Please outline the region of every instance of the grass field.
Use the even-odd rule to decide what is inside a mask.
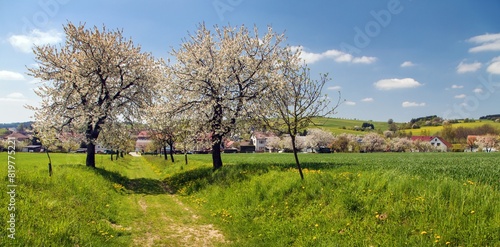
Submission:
[[[306,180],[301,180],[293,164],[293,156],[289,154],[223,154],[225,166],[216,172],[211,171],[210,155],[189,155],[189,165],[184,165],[180,155],[176,164],[154,156],[130,157],[112,162],[107,155],[97,156],[97,170],[87,169],[84,165],[85,156],[78,154],[52,154],[55,174],[49,178],[47,171],[47,157],[41,154],[16,153],[16,227],[15,240],[9,240],[7,227],[2,227],[0,246],[500,246],[500,153],[385,153],[363,154],[301,154]],[[3,206],[2,222],[7,226],[9,194],[0,192],[0,201]],[[6,161],[0,173],[8,185],[7,154],[1,153],[0,159]]]
[[[380,122],[368,120],[341,119],[337,118],[314,118],[314,122],[316,126],[311,126],[312,128],[317,127],[327,130],[337,135],[343,133],[359,134],[360,135],[368,133],[366,132],[352,130],[356,126],[361,127],[365,122],[373,124],[376,130],[386,131],[390,126],[385,122]]]

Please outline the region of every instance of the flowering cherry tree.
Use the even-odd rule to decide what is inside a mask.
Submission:
[[[330,147],[334,140],[334,136],[331,132],[316,128],[312,128],[307,130],[307,135],[311,141],[311,147],[316,148],[321,148]]]
[[[76,26],[69,22],[64,28],[66,39],[65,43],[59,47],[47,45],[35,46],[34,53],[38,65],[29,69],[30,75],[41,80],[41,84],[35,91],[41,98],[41,105],[28,107],[35,111],[35,119],[41,127],[39,131],[54,129],[60,132],[64,126],[76,130],[80,130],[84,133],[87,146],[86,166],[95,167],[95,146],[103,125],[109,122],[138,117],[138,110],[146,105],[154,98],[156,81],[161,75],[156,71],[160,63],[149,54],[141,52],[140,47],[134,46],[133,42],[124,38],[121,30],[111,31],[104,26],[100,29],[96,27],[88,29],[83,25]]]
[[[244,25],[238,28],[229,26],[220,28],[216,26],[210,31],[204,24],[200,24],[195,34],[191,34],[188,39],[184,40],[180,48],[171,52],[176,59],[176,63],[170,66],[172,78],[171,97],[170,105],[176,113],[188,112],[198,126],[210,135],[212,143],[212,157],[214,170],[222,167],[221,148],[223,137],[231,132],[235,127],[238,120],[245,115],[248,108],[256,98],[260,97],[261,93],[272,86],[271,76],[273,72],[273,68],[282,50],[280,45],[284,39],[283,34],[276,34],[270,27],[261,38],[256,27],[251,33]]]
[[[364,136],[363,135],[362,148],[367,152],[374,152],[385,151],[387,148],[385,140],[382,136],[376,133],[369,133]]]
[[[484,149],[485,152],[491,152],[492,150],[496,145],[499,141],[497,136],[496,135],[489,134],[482,136],[478,136],[475,142],[475,144],[479,146],[480,148]]]
[[[396,138],[389,140],[390,148],[391,146],[391,151],[396,152],[406,152],[412,149],[412,141],[409,139],[404,137],[400,138],[396,137]]]

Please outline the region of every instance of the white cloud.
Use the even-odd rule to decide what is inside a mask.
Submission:
[[[473,52],[494,51],[500,51],[500,33],[496,33],[498,34],[487,34],[475,36],[467,40],[470,42],[478,44],[479,45],[469,49],[469,52]]]
[[[487,71],[492,74],[500,74],[500,56],[492,59],[491,64],[487,67]]]
[[[0,97],[0,102],[25,102],[27,100],[23,94],[18,92],[8,94],[6,97]]]
[[[377,58],[375,57],[371,57],[363,56],[361,57],[357,57],[353,58],[352,62],[354,63],[369,64],[376,62]]]
[[[0,70],[0,80],[24,80],[24,76],[22,74],[15,72],[3,70]]]
[[[479,62],[468,63],[464,63],[464,61],[463,61],[455,68],[457,69],[457,73],[461,74],[469,72],[474,72],[481,68],[482,64]]]
[[[341,89],[341,86],[333,86],[326,88],[329,90],[336,90],[337,91]]]
[[[483,89],[479,88],[475,88],[473,91],[473,92],[478,94],[483,93]]]
[[[458,94],[460,95],[455,95],[454,98],[461,99],[466,98],[466,95],[464,94]]]
[[[461,85],[452,85],[451,88],[454,89],[461,89],[465,86]]]
[[[37,29],[33,29],[28,35],[13,35],[8,38],[9,42],[12,46],[21,51],[27,53],[31,52],[32,45],[37,45],[37,46],[49,44],[55,44],[61,42],[63,37],[63,34],[54,30],[49,30],[48,32],[44,32]]]
[[[422,102],[423,103],[412,102],[406,101],[402,103],[402,107],[406,107],[404,108],[411,107],[421,107],[426,106],[426,103]]]
[[[373,98],[369,97],[370,98],[365,98],[360,101],[364,102],[372,102],[375,100]]]
[[[404,62],[399,66],[404,68],[405,67],[411,67],[416,65],[410,61],[406,61]]]
[[[355,106],[356,104],[356,102],[350,101],[346,101],[343,103],[349,106]]]
[[[396,89],[409,88],[413,88],[423,85],[420,83],[412,78],[407,78],[399,79],[395,78],[393,79],[383,79],[378,81],[374,83],[375,87],[380,90],[389,90]]]
[[[320,53],[314,53],[306,51],[304,47],[300,46],[293,46],[290,48],[294,51],[300,50],[301,52],[300,56],[306,63],[311,64],[324,59],[332,59],[339,63],[346,63],[365,64],[369,64],[373,63],[377,61],[377,57],[360,56],[362,57],[354,57],[353,55],[337,50],[333,49]]]

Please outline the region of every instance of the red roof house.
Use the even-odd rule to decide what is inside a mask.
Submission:
[[[452,144],[448,142],[442,138],[438,136],[412,136],[411,139],[413,141],[429,142],[432,146],[436,147],[438,150],[445,151],[452,148]]]

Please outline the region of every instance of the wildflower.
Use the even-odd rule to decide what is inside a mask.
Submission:
[[[379,215],[378,216],[377,218],[382,221],[387,219],[388,217],[389,216],[385,213],[383,213]]]
[[[315,224],[315,227],[319,227],[319,224]]]
[[[448,245],[452,243],[451,242],[448,241],[444,244]]]
[[[419,234],[424,235],[428,233],[425,231],[423,231]]]
[[[473,210],[469,213],[474,214],[476,212]]]

